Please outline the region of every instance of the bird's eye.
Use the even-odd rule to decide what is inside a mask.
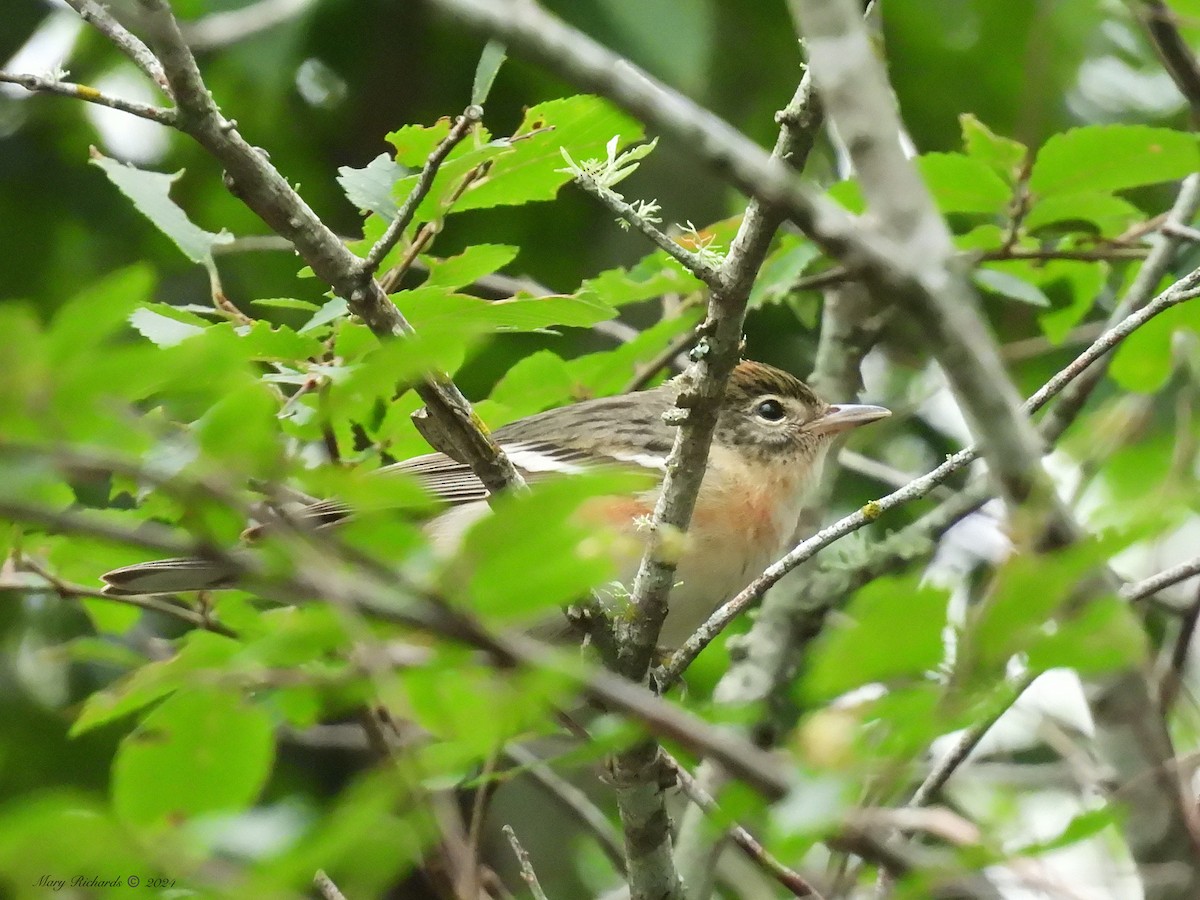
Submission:
[[[778,399],[770,398],[758,402],[755,406],[753,411],[755,416],[763,421],[772,422],[777,422],[782,421],[785,417],[785,410],[782,404]]]

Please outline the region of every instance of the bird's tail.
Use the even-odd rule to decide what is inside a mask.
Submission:
[[[104,593],[116,596],[123,596],[207,590],[228,587],[233,583],[235,573],[230,567],[221,563],[197,558],[172,558],[140,563],[116,569],[103,574],[101,578],[105,582]]]

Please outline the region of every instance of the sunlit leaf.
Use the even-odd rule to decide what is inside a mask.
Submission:
[[[815,699],[828,699],[865,684],[896,679],[921,679],[941,662],[943,655],[942,631],[945,625],[947,597],[945,592],[930,586],[919,586],[911,579],[885,579],[871,583],[855,595],[844,617],[829,625],[818,640],[804,684],[805,695]]]

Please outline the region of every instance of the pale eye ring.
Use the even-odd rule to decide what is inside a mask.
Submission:
[[[758,419],[770,423],[777,423],[783,421],[786,415],[786,411],[782,403],[777,398],[767,398],[757,402],[753,409],[753,413]]]

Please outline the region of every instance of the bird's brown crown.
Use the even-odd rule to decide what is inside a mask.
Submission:
[[[808,386],[794,376],[771,365],[753,361],[743,361],[736,366],[727,384],[726,397],[729,404],[741,406],[742,402],[765,395],[793,398],[816,410],[825,405]]]

